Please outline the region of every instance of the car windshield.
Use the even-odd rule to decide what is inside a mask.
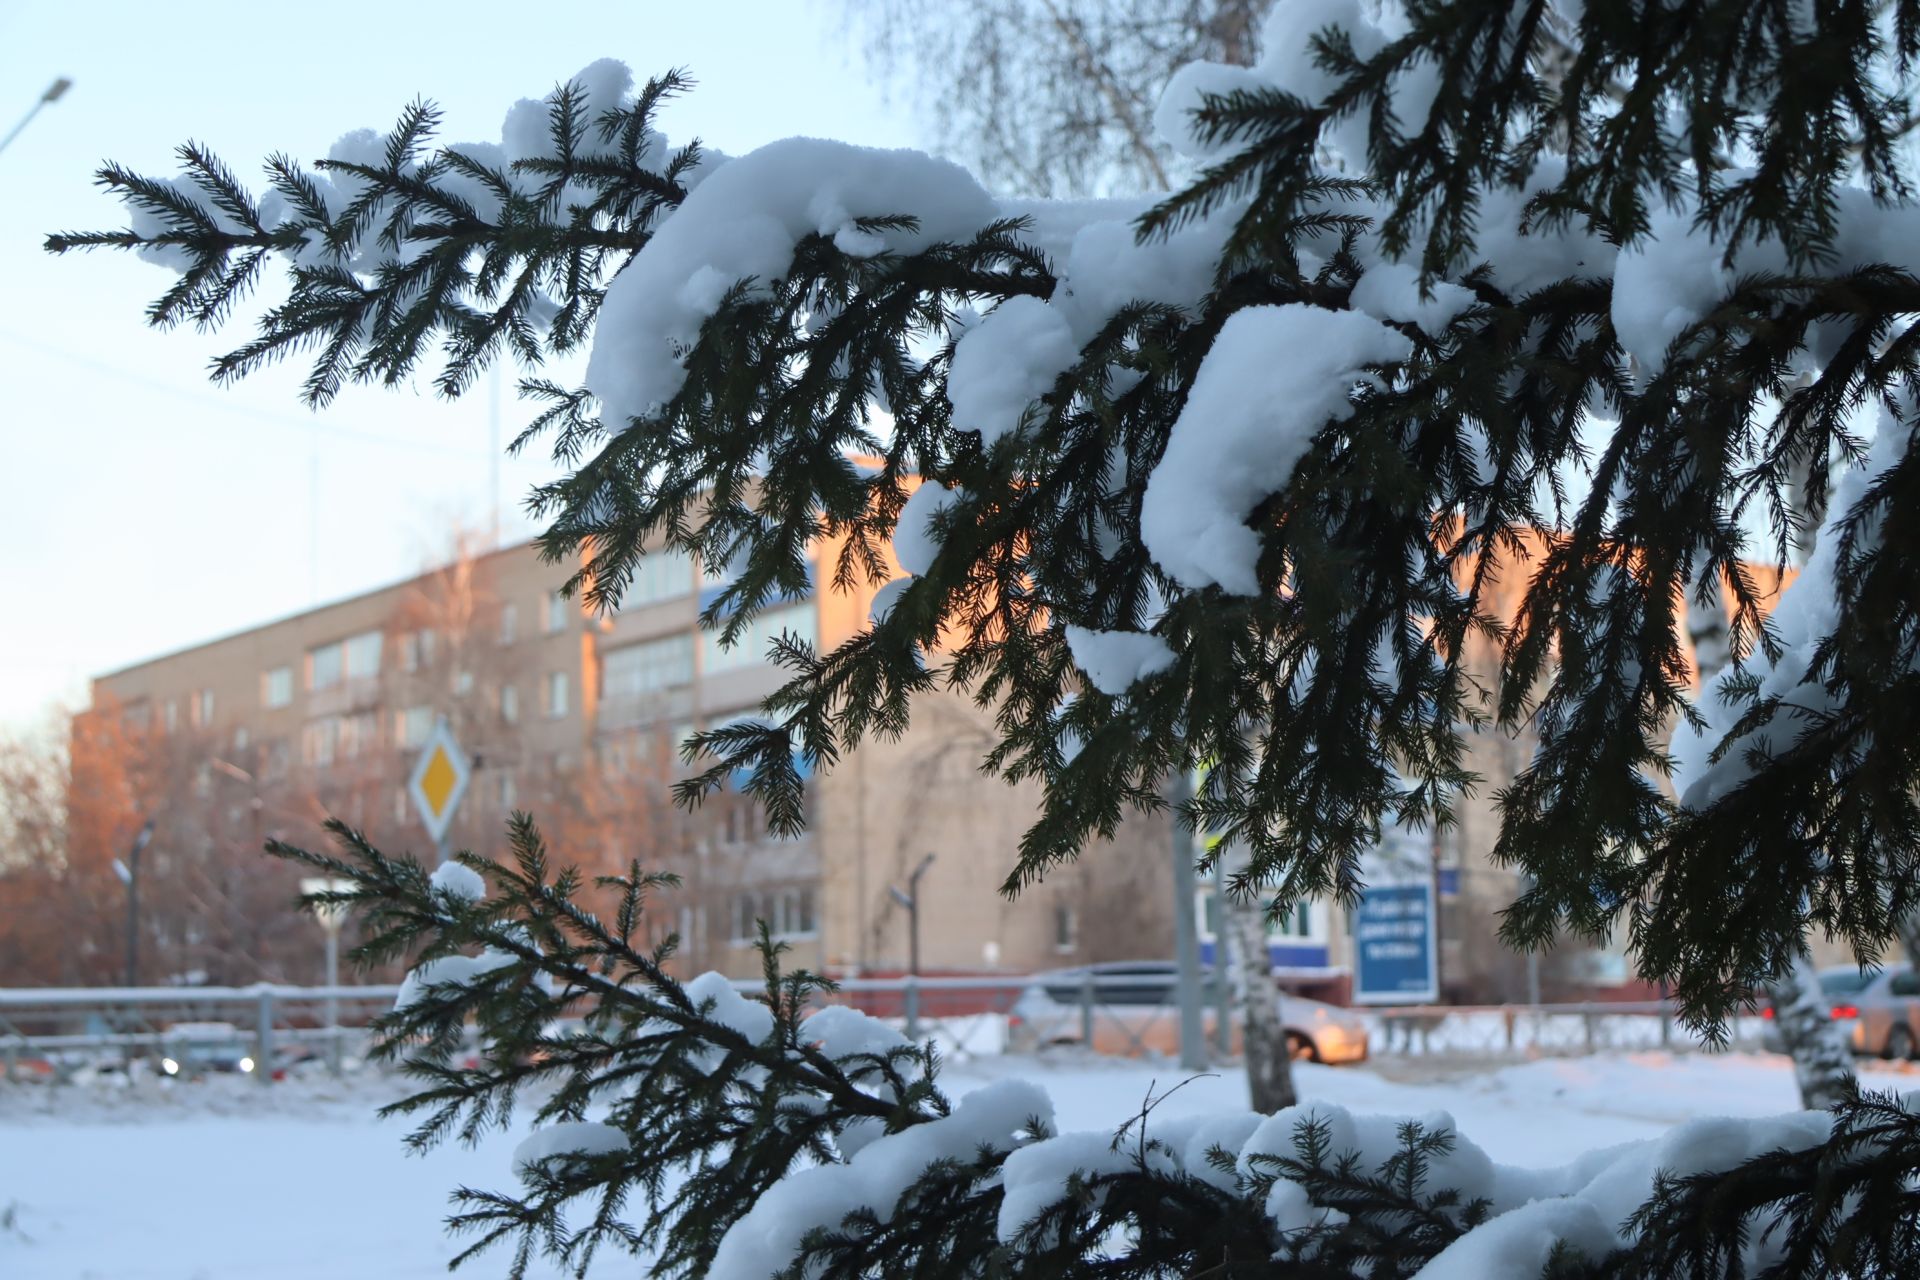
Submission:
[[[1840,968],[1821,972],[1818,976],[1822,992],[1831,995],[1853,994],[1862,990],[1880,975],[1874,971],[1863,971],[1853,968]]]

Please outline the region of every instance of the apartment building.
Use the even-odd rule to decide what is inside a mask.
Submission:
[[[92,711],[167,749],[166,794],[149,802],[185,832],[175,846],[238,830],[221,857],[254,858],[259,836],[315,844],[321,818],[340,816],[385,849],[434,856],[404,787],[420,743],[444,717],[473,765],[473,779],[449,834],[453,846],[504,856],[507,812],[531,810],[561,860],[600,874],[640,863],[679,872],[685,887],[662,902],[652,933],[679,932],[686,966],[757,974],[752,938],[761,918],[792,948],[791,961],[840,974],[902,972],[909,961],[908,915],[895,894],[928,853],[934,858],[920,881],[920,961],[925,971],[1029,971],[1059,964],[1171,954],[1169,842],[1164,824],[1143,823],[1012,901],[999,894],[1038,794],[982,775],[977,765],[993,738],[991,716],[958,695],[926,698],[902,740],[867,743],[810,784],[810,829],[796,840],[773,837],[753,803],[728,790],[689,814],[670,805],[666,789],[684,770],[675,747],[688,733],[749,714],[785,677],[768,659],[768,642],[785,631],[830,648],[867,625],[872,592],[818,589],[765,610],[732,648],[697,626],[698,611],[725,586],[682,554],[647,557],[616,614],[600,618],[556,594],[569,573],[526,544],[455,558],[417,577],[104,675],[94,681]]]
[[[772,837],[754,804],[729,789],[689,814],[670,805],[667,787],[685,771],[675,748],[691,732],[750,714],[785,678],[767,659],[770,640],[785,631],[830,649],[868,625],[872,590],[830,590],[831,572],[815,572],[812,591],[764,610],[732,648],[698,627],[698,614],[726,585],[683,555],[661,552],[645,559],[617,613],[595,617],[556,593],[569,572],[525,544],[451,560],[415,578],[108,674],[94,681],[94,710],[171,749],[158,810],[193,829],[181,839],[248,860],[265,834],[312,843],[324,816],[341,816],[383,847],[433,855],[404,788],[419,744],[444,717],[474,765],[474,778],[451,832],[453,846],[503,855],[508,811],[531,810],[560,858],[601,874],[640,863],[680,873],[685,887],[662,902],[653,934],[679,933],[687,966],[756,974],[755,923],[764,918],[800,963],[840,975],[903,972],[912,948],[899,892],[926,855],[934,856],[919,884],[922,970],[1025,972],[1092,961],[1166,957],[1173,953],[1171,833],[1165,820],[1138,820],[1012,901],[998,893],[1038,804],[1037,790],[981,775],[977,765],[996,737],[990,715],[960,695],[926,696],[901,740],[868,742],[809,783],[809,830],[795,840]],[[1469,765],[1484,779],[1448,831],[1401,838],[1430,846],[1437,891],[1440,988],[1450,999],[1524,999],[1530,966],[1497,942],[1498,914],[1521,891],[1518,874],[1491,857],[1499,827],[1494,798],[1532,758],[1530,738],[1486,730],[1469,738]],[[1302,902],[1272,932],[1271,956],[1289,984],[1307,993],[1343,999],[1353,958],[1347,913],[1334,903]],[[1571,945],[1536,968],[1549,999],[1629,985],[1623,954]],[[1193,903],[1203,957],[1215,947],[1213,887],[1202,883]],[[1468,654],[1469,669],[1491,685],[1500,656],[1484,638]],[[1495,583],[1489,607],[1511,618],[1524,575]],[[814,564],[831,566],[839,548],[823,543]]]

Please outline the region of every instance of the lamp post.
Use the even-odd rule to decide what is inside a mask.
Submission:
[[[891,892],[895,900],[907,910],[909,918],[909,976],[918,977],[920,969],[919,900],[918,885],[921,878],[935,858],[935,853],[928,852],[908,878],[908,889],[903,892],[895,887]]]
[[[0,151],[4,150],[24,129],[43,107],[59,100],[72,85],[71,79],[63,76],[55,79],[43,93],[27,113],[0,142]]]
[[[908,877],[908,888],[904,892],[896,886],[889,889],[890,894],[896,902],[907,910],[909,925],[909,959],[905,1009],[908,1039],[917,1039],[919,1018],[918,979],[920,969],[919,906],[918,883],[935,858],[934,853],[928,852]]]
[[[114,869],[128,889],[127,913],[125,935],[125,985],[130,988],[138,985],[138,871],[140,855],[151,841],[155,821],[147,819],[135,837],[125,862],[115,861]]]
[[[337,991],[339,983],[338,966],[338,941],[345,913],[337,903],[314,904],[313,913],[325,932],[326,993],[323,1004],[327,1036],[329,1072],[337,1077],[341,1072],[341,1061]],[[301,881],[301,893],[308,898],[327,893],[345,893],[353,887],[351,881],[329,878],[306,878]]]

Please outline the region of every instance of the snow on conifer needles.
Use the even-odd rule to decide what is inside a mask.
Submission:
[[[1893,93],[1920,21],[1864,26],[1862,3],[1818,11],[1726,1],[1658,10],[1653,42],[1604,7],[1456,0],[1366,14],[1354,0],[1279,5],[1252,68],[1196,67],[1176,78],[1156,121],[1197,169],[1164,201],[995,198],[957,166],[917,154],[795,138],[731,159],[667,141],[656,120],[685,77],[633,82],[609,60],[511,113],[498,143],[437,145],[438,112],[416,103],[389,135],[347,134],[314,175],[279,157],[257,202],[215,156],[186,147],[181,179],[101,171],[135,216],[129,231],[53,237],[51,247],[130,246],[183,272],[153,318],[220,323],[282,254],[290,289],[218,374],[308,350],[315,402],[350,379],[395,382],[445,348],[442,390],[456,395],[486,362],[592,347],[584,388],[524,382],[566,475],[533,493],[553,556],[587,555],[573,584],[610,608],[653,543],[731,568],[705,619],[737,640],[760,607],[809,588],[809,550],[842,534],[832,580],[885,582],[891,546],[915,580],[890,590],[876,626],[829,653],[780,647],[792,680],[768,706],[787,732],[700,739],[716,761],[682,797],[740,775],[783,822],[800,813],[801,770],[750,766],[792,749],[829,764],[871,732],[897,732],[918,690],[953,683],[994,705],[1004,734],[990,765],[1044,783],[1045,802],[1007,887],[1017,890],[1162,795],[1169,771],[1210,766],[1188,815],[1250,850],[1244,885],[1281,898],[1355,892],[1358,860],[1386,821],[1439,822],[1468,786],[1464,735],[1480,726],[1538,735],[1539,751],[1502,798],[1500,854],[1535,885],[1506,921],[1512,942],[1632,926],[1645,977],[1669,981],[1706,1024],[1777,971],[1812,926],[1874,953],[1912,905],[1920,821],[1911,805],[1870,804],[1828,823],[1831,796],[1913,794],[1920,761],[1870,722],[1919,713],[1906,523],[1857,558],[1882,574],[1828,576],[1791,670],[1820,687],[1821,731],[1753,738],[1758,721],[1707,711],[1754,770],[1695,823],[1661,789],[1670,727],[1696,716],[1677,620],[1690,585],[1727,578],[1737,648],[1761,647],[1767,572],[1796,542],[1795,491],[1820,498],[1880,434],[1910,432],[1920,213],[1906,200]],[[1877,506],[1902,509],[1920,472],[1903,456],[1877,478]],[[1475,645],[1501,655],[1491,688],[1467,671]],[[1762,694],[1737,675],[1715,691],[1743,707]],[[1851,546],[1865,511],[1844,511],[1834,534]]]
[[[880,583],[905,564],[874,625],[831,652],[780,644],[790,676],[761,725],[723,727],[698,740],[717,760],[681,796],[741,775],[784,831],[803,814],[793,753],[826,767],[870,733],[899,733],[917,693],[947,682],[993,705],[1002,736],[988,763],[1044,794],[1008,889],[1026,885],[1161,797],[1170,771],[1208,767],[1186,816],[1248,851],[1235,887],[1275,897],[1350,893],[1383,821],[1440,821],[1467,786],[1466,734],[1484,726],[1538,743],[1501,802],[1500,856],[1530,879],[1503,926],[1512,942],[1628,930],[1642,976],[1668,982],[1703,1026],[1788,966],[1815,927],[1873,956],[1920,901],[1918,618],[1920,458],[1908,447],[1920,374],[1920,213],[1908,199],[1904,84],[1920,46],[1920,0],[1614,6],[1543,0],[1305,1],[1276,6],[1256,65],[1184,72],[1156,120],[1197,169],[1164,200],[1067,202],[996,198],[961,169],[920,155],[790,139],[734,160],[666,142],[655,118],[681,76],[641,88],[608,61],[510,115],[500,143],[436,148],[437,112],[417,103],[388,135],[348,134],[316,174],[277,158],[258,202],[217,158],[190,146],[177,181],[107,167],[100,181],[133,208],[131,230],[52,237],[51,248],[135,248],[182,272],[151,312],[156,323],[222,323],[281,255],[289,288],[218,375],[305,352],[316,404],[350,380],[396,382],[445,351],[440,388],[457,395],[486,362],[592,347],[586,387],[527,380],[566,475],[533,494],[552,556],[588,555],[573,584],[610,607],[651,544],[730,569],[705,619],[737,639],[759,607],[810,588],[808,552],[837,534],[833,580]],[[484,945],[521,962],[430,983],[404,1014],[437,1046],[466,1000],[536,999],[515,977],[539,947],[507,934]],[[1699,705],[1682,633],[1687,593],[1726,583],[1735,665]],[[993,1238],[964,1161],[948,1161],[921,1217]],[[1763,627],[1772,582],[1804,535],[1802,508],[1824,515],[1814,561]],[[1686,771],[1678,800],[1663,784],[1676,725]],[[1583,1236],[1583,1213],[1539,1210],[1533,1222]],[[818,1146],[830,1143],[804,1109],[777,1114]]]
[[[1006,1077],[949,1097],[939,1054],[862,1011],[832,1003],[832,983],[782,967],[782,947],[762,931],[763,985],[750,992],[714,972],[680,983],[665,970],[674,946],[640,947],[652,894],[669,882],[635,868],[590,887],[548,851],[528,818],[515,816],[509,862],[460,855],[490,892],[470,897],[408,859],[390,859],[335,822],[336,855],[275,844],[273,852],[346,881],[369,910],[356,959],[416,955],[415,978],[475,950],[498,958],[459,982],[429,981],[376,1024],[375,1057],[400,1063],[419,1089],[387,1111],[412,1118],[417,1149],[510,1127],[517,1102],[530,1105],[535,1125],[497,1171],[511,1190],[459,1189],[452,1224],[469,1242],[464,1258],[510,1257],[515,1276],[537,1255],[585,1270],[600,1254],[639,1255],[651,1275],[727,1280],[797,1277],[1178,1277],[1222,1267],[1256,1276],[1533,1278],[1591,1280],[1741,1274],[1900,1276],[1920,1258],[1909,1194],[1920,1119],[1892,1097],[1849,1098],[1836,1112],[1684,1123],[1662,1137],[1617,1145],[1549,1170],[1498,1165],[1445,1113],[1370,1117],[1319,1101],[1264,1115],[1237,1109],[1166,1116],[1151,1092],[1132,1119],[1105,1130],[1060,1132],[1049,1093],[1032,1081]],[[1871,1230],[1850,1226],[1847,1204],[1879,1213]]]

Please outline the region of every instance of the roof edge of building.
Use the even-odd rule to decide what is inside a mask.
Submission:
[[[178,648],[168,650],[110,670],[93,674],[88,678],[90,685],[133,673],[145,668],[235,640],[254,632],[298,621],[383,592],[395,590],[426,579],[453,562],[442,562],[422,571],[357,591],[287,614],[281,615]],[[528,538],[523,540],[475,554],[474,560],[478,562],[524,550],[534,545],[537,539]]]

